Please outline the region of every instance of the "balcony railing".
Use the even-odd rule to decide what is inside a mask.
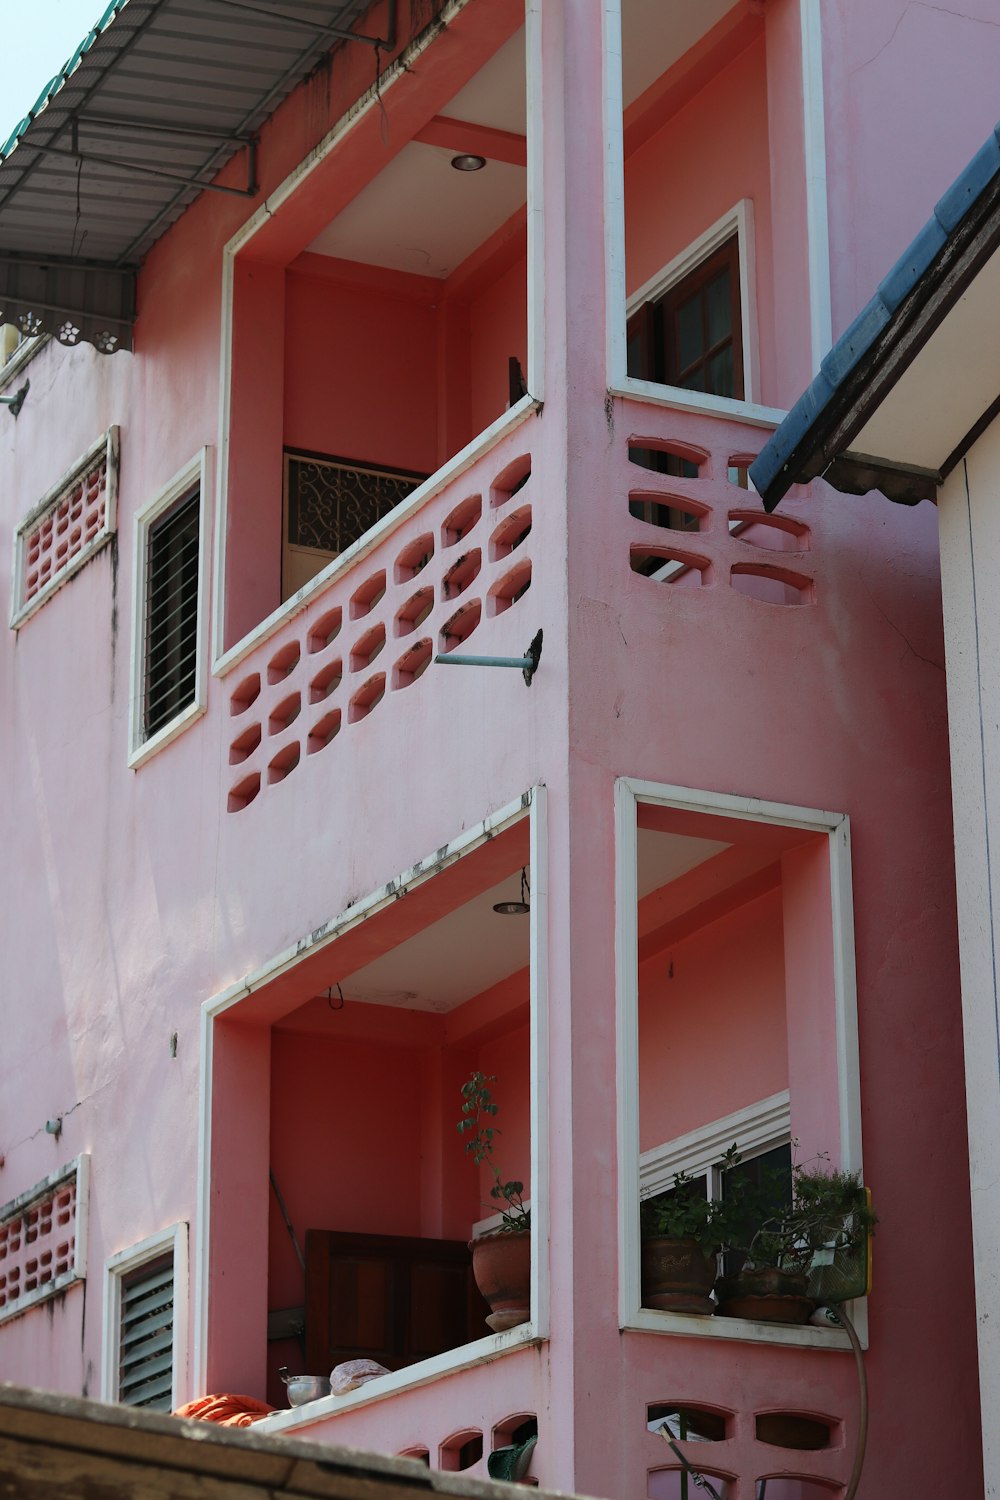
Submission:
[[[327,587],[317,590],[307,605],[244,657],[229,678],[229,812],[245,810],[261,792],[293,775],[303,756],[323,754],[350,728],[375,713],[386,694],[415,689],[435,654],[455,650],[479,630],[486,636],[489,621],[513,607],[531,585],[532,461],[523,426],[514,431],[448,485],[434,493],[351,567],[334,573]]]

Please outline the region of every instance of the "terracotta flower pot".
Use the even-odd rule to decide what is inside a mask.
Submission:
[[[717,1287],[718,1315],[791,1324],[805,1324],[815,1308],[815,1301],[806,1295],[807,1283],[806,1273],[771,1267],[743,1269],[737,1277],[720,1277]]]
[[[715,1255],[705,1253],[694,1238],[646,1237],[641,1242],[642,1305],[648,1308],[705,1315],[711,1314],[715,1309],[710,1294],[716,1278],[717,1268]]]
[[[518,1231],[496,1230],[470,1242],[473,1272],[478,1288],[493,1310],[485,1320],[494,1331],[500,1332],[530,1320],[531,1242],[530,1230]]]

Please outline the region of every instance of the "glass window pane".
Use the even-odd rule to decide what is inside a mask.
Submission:
[[[702,323],[702,296],[697,294],[678,306],[676,316],[677,359],[678,369],[683,370],[700,358],[704,351]]]
[[[712,357],[708,365],[708,390],[717,395],[731,397],[735,394],[734,387],[733,350],[731,345],[727,345],[724,349]]]
[[[708,341],[710,347],[732,335],[732,309],[730,279],[730,268],[726,266],[720,275],[709,284],[705,293],[707,305],[708,325]]]

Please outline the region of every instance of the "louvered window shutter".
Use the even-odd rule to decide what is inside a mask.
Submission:
[[[167,1412],[171,1410],[174,1331],[174,1262],[171,1253],[146,1264],[123,1279],[121,1289],[118,1398],[121,1403]]]
[[[144,737],[148,738],[194,700],[196,679],[200,492],[195,489],[151,528],[148,538],[145,634],[145,672],[143,714]]]

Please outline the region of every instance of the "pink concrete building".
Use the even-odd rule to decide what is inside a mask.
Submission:
[[[864,1174],[880,1217],[872,1294],[854,1303],[871,1397],[861,1497],[983,1493],[937,524],[878,497],[853,505],[814,480],[766,517],[746,471],[840,332],[993,123],[1000,35],[983,0],[962,14],[889,0],[353,0],[123,0],[110,10],[0,159],[0,312],[25,335],[0,372],[0,470],[11,625],[1,649],[6,1040],[0,1063],[0,1376],[60,1391],[172,1407],[210,1391],[285,1403],[279,1373],[366,1355],[392,1372],[356,1390],[267,1418],[263,1428],[485,1474],[488,1453],[538,1430],[528,1476],[550,1489],[680,1500],[692,1484],[652,1426],[674,1412],[690,1439],[679,1448],[726,1500],[813,1500],[847,1494],[863,1414],[843,1328],[662,1310],[643,1297],[639,1206],[685,1172],[720,1194],[719,1157],[735,1141],[748,1163],[814,1159]],[[466,1241],[491,1229],[490,1176],[473,1168],[454,1125],[472,1072],[496,1077],[499,1165],[532,1203],[530,1317],[494,1333],[470,1287]],[[532,673],[446,658],[524,658],[542,631]]]

